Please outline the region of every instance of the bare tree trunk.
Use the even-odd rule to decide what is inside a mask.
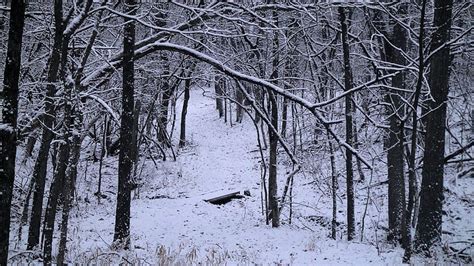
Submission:
[[[272,227],[279,227],[280,223],[280,217],[278,202],[277,170],[277,166],[278,138],[277,134],[279,125],[278,124],[278,103],[276,97],[272,91],[268,90],[267,92],[269,97],[270,115],[271,125],[275,130],[275,132],[269,128],[268,132],[269,136],[269,178],[268,182],[269,196],[269,209],[271,213],[270,217],[272,221]],[[272,53],[273,58],[272,63],[272,72],[271,79],[278,79],[278,62],[279,64],[278,49],[279,43],[278,34],[275,30],[273,34]],[[275,11],[271,13],[276,25],[278,25],[278,17]]]
[[[138,140],[139,129],[139,120],[141,108],[141,101],[137,100],[134,107],[133,122],[132,141],[131,145],[132,151],[133,168],[132,179],[131,184],[132,182],[132,189],[136,189],[137,187],[136,172],[138,167],[139,153],[139,148],[140,144]]]
[[[216,77],[214,85],[215,86],[216,102],[216,108],[218,111],[218,113],[220,118],[224,116],[223,101],[222,97],[223,93],[223,88],[224,84],[223,78],[219,77]]]
[[[429,83],[433,100],[428,102],[428,107],[430,110],[426,117],[426,128],[424,158],[424,162],[422,170],[422,180],[420,196],[420,211],[417,226],[415,246],[418,250],[428,250],[434,246],[440,246],[442,233],[442,213],[443,191],[446,117],[447,104],[449,89],[449,70],[451,62],[450,52],[450,48],[447,44],[450,37],[450,31],[452,23],[452,15],[453,1],[449,0],[441,1],[435,0],[435,6],[433,26],[435,30],[433,34],[431,45],[431,52],[441,49],[432,56],[430,66]]]
[[[62,212],[61,231],[59,243],[59,250],[56,263],[63,266],[65,257],[67,240],[68,224],[69,214],[75,189],[75,185],[77,176],[77,166],[80,158],[81,144],[86,133],[81,133],[83,121],[83,115],[81,110],[77,108],[79,101],[79,97],[73,89],[75,87],[78,91],[80,87],[80,82],[83,75],[83,71],[98,33],[98,28],[103,11],[99,11],[99,14],[95,24],[95,28],[91,36],[82,58],[81,64],[76,72],[74,83],[67,83],[65,94],[66,95],[65,112],[65,122],[69,148],[67,170],[63,179],[64,189],[61,195],[63,206]],[[108,122],[105,115],[104,124],[104,130],[103,134],[101,160],[105,153],[106,138],[108,129]],[[89,0],[85,6],[85,11],[90,8],[93,1]],[[105,6],[108,1],[103,1],[101,5]],[[90,122],[95,124],[95,120]]]
[[[179,146],[180,148],[185,146],[186,144],[186,120],[188,104],[190,97],[190,93],[191,81],[190,77],[192,76],[192,71],[190,71],[184,84],[184,97],[182,110],[181,114],[180,129],[180,135]]]
[[[277,160],[278,138],[277,134],[270,129],[268,130],[269,138],[269,179],[268,183],[269,195],[269,209],[271,213],[270,218],[272,221],[272,227],[278,227],[280,223],[279,218],[278,196],[277,177]],[[277,102],[274,95],[272,91],[268,91],[270,104],[271,108],[271,125],[278,131],[278,111]]]
[[[114,237],[114,242],[118,245],[129,249],[130,241],[130,215],[131,193],[130,184],[133,165],[133,150],[130,145],[133,140],[133,127],[134,123],[133,119],[134,107],[134,61],[133,61],[135,37],[135,23],[132,19],[125,17],[124,35],[123,44],[124,55],[123,72],[122,112],[121,117],[120,144],[118,180],[118,187],[116,213]],[[133,16],[136,12],[135,8],[136,4],[136,0],[126,0],[124,5],[126,13]]]
[[[334,240],[336,239],[337,227],[337,175],[335,159],[335,154],[333,149],[333,145],[330,139],[328,141],[328,142],[330,154],[331,172],[331,178],[332,200],[332,221],[331,232],[331,236]],[[328,136],[329,137],[329,133]]]
[[[295,28],[299,27],[298,23],[295,19],[291,19],[288,23],[288,30],[285,31],[286,38],[290,40],[288,46],[287,57],[285,61],[285,76],[294,77],[296,72],[295,69],[296,68],[295,61],[297,41],[296,37],[292,36],[295,32]],[[283,98],[282,106],[281,131],[281,136],[285,139],[287,134],[288,106],[289,102],[287,98]],[[290,89],[289,85],[285,83],[284,87],[287,91]]]
[[[64,197],[62,189],[69,161],[72,133],[72,128],[74,122],[73,93],[74,83],[67,79],[68,72],[67,74],[68,52],[69,54],[68,43],[71,36],[66,36],[62,44],[60,72],[59,76],[64,88],[64,96],[63,100],[64,106],[63,132],[60,146],[58,150],[57,161],[53,177],[53,182],[51,185],[50,194],[45,214],[44,227],[43,231],[44,247],[43,252],[45,264],[51,264],[52,260],[51,252],[52,250],[53,237],[56,213],[57,211],[58,199]],[[92,4],[92,0],[89,0],[84,3],[84,11],[88,10]]]
[[[388,148],[387,153],[388,187],[388,207],[389,227],[388,240],[402,243],[405,248],[408,246],[407,239],[406,207],[405,192],[404,165],[404,124],[401,118],[404,114],[403,103],[401,99],[400,92],[389,92],[385,97],[386,101],[390,106],[387,111],[390,125],[387,144]],[[397,65],[405,65],[406,61],[403,56],[402,52],[407,50],[406,36],[404,30],[400,24],[393,20],[394,25],[391,33],[389,33],[390,43],[386,40],[384,43],[386,60]],[[392,87],[403,89],[406,87],[405,73],[399,73],[392,78]],[[406,6],[400,5],[398,14],[406,15]]]
[[[27,141],[25,147],[23,162],[21,163],[26,163],[27,159],[31,157],[33,154],[34,147],[36,143],[37,139],[37,135],[36,132],[31,132],[29,136],[27,137]]]
[[[288,111],[288,100],[285,98],[283,98],[282,107],[282,116],[281,121],[282,119],[281,126],[281,136],[284,138],[286,138],[287,127]]]
[[[69,159],[70,147],[70,142],[72,134],[71,127],[73,123],[73,117],[72,96],[74,83],[69,81],[67,78],[67,73],[68,51],[69,53],[68,45],[71,35],[70,35],[64,37],[61,50],[61,62],[59,72],[59,77],[64,88],[64,96],[63,100],[64,104],[64,111],[63,132],[60,146],[57,153],[57,159],[54,171],[53,180],[50,191],[45,216],[43,233],[44,247],[43,253],[44,257],[44,263],[49,265],[53,259],[51,255],[54,229],[58,200],[62,194],[62,188]],[[85,12],[89,9],[93,1],[89,0],[84,4]]]
[[[169,60],[168,56],[164,55],[160,57],[165,66],[164,70],[163,75],[165,75],[161,84],[163,84],[161,90],[163,91],[159,109],[158,120],[158,142],[162,143],[168,147],[170,147],[171,143],[168,137],[167,127],[168,123],[168,118],[171,96],[172,98],[174,94],[175,86],[170,83],[170,79],[169,74],[170,76],[169,65]]]
[[[244,102],[244,96],[243,96],[241,91],[240,90],[236,89],[236,100],[238,103],[236,106],[236,121],[237,123],[241,123],[243,119],[244,112],[242,106]]]
[[[4,74],[3,86],[0,90],[0,226],[0,265],[6,265],[8,260],[9,239],[10,227],[11,201],[14,184],[17,135],[16,136],[17,127],[18,105],[19,84],[21,57],[22,41],[26,4],[24,0],[17,1],[12,1],[10,12],[10,22],[8,36],[8,44]]]
[[[51,56],[49,62],[45,102],[45,114],[43,121],[43,133],[39,150],[34,168],[32,180],[33,178],[35,185],[33,196],[32,212],[30,218],[30,225],[28,235],[28,242],[27,249],[31,250],[39,244],[40,236],[40,231],[45,183],[47,171],[47,165],[50,146],[54,136],[52,130],[55,114],[54,97],[56,90],[56,83],[58,79],[58,75],[60,64],[63,42],[67,42],[63,37],[64,25],[62,7],[62,0],[54,1],[54,7],[55,31],[54,42]]]
[[[57,265],[64,265],[65,255],[67,251],[67,244],[68,222],[70,210],[72,206],[72,201],[74,193],[77,174],[77,166],[79,161],[81,145],[82,139],[79,133],[82,127],[82,113],[78,110],[76,110],[76,114],[72,116],[73,122],[73,127],[75,128],[75,132],[72,136],[72,138],[68,166],[64,181],[64,190],[62,194],[63,198],[63,204],[61,226],[61,230],[59,244],[58,255],[56,261]]]
[[[346,149],[346,170],[347,216],[348,238],[349,241],[355,237],[355,224],[354,201],[353,171],[352,153],[349,149]],[[350,62],[350,50],[348,40],[348,29],[345,11],[343,7],[338,7],[341,25],[341,37],[343,49],[344,75],[345,92],[353,88],[352,72]],[[354,112],[352,104],[352,92],[345,97],[345,113],[346,143],[352,146],[353,142],[353,114]]]
[[[406,217],[406,221],[407,231],[405,253],[403,259],[404,263],[410,261],[412,250],[412,236],[411,231],[413,218],[415,214],[413,210],[415,205],[417,188],[416,173],[416,163],[418,124],[418,112],[419,98],[421,93],[421,89],[423,84],[424,68],[424,25],[426,6],[426,0],[421,0],[420,31],[418,38],[418,73],[417,82],[414,95],[414,100],[412,114],[412,130],[410,150],[408,161],[408,174],[409,190]]]
[[[106,147],[107,143],[107,139],[108,123],[107,114],[105,114],[104,117],[103,133],[102,135],[101,148],[100,159],[99,163],[98,176],[98,188],[96,193],[99,204],[102,195],[101,191],[102,181],[102,175],[103,161],[107,151]]]
[[[43,248],[43,258],[45,264],[50,264],[52,260],[51,254],[55,221],[59,196],[63,187],[66,170],[69,159],[70,142],[69,142],[70,134],[65,132],[60,145],[58,153],[58,159],[57,166],[54,172],[53,179],[49,193],[49,196],[45,212],[43,232],[43,237],[42,235],[44,245]],[[65,120],[70,120],[70,114],[66,115],[65,113]],[[66,128],[70,125],[64,127],[66,132],[70,130]]]
[[[354,120],[353,123],[353,141],[354,149],[358,150],[359,148],[359,140],[358,133],[357,124]],[[362,168],[362,164],[360,159],[357,159],[356,161],[357,169],[359,176],[359,182],[364,182],[365,180],[365,176]],[[355,116],[355,111],[354,114]]]
[[[228,109],[227,102],[227,98],[224,97],[223,99],[224,105],[224,123],[228,124],[227,123],[227,119]],[[224,93],[225,91],[225,86],[223,87],[224,89]]]

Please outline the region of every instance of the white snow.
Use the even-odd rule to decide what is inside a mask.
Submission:
[[[162,246],[168,249],[169,254],[177,253],[175,263],[180,257],[185,260],[195,252],[197,257],[194,261],[205,261],[239,263],[292,263],[297,265],[304,264],[392,264],[401,262],[401,251],[378,254],[375,246],[367,244],[349,243],[344,240],[336,241],[327,239],[329,229],[308,224],[303,226],[302,222],[296,222],[292,225],[284,224],[278,230],[266,225],[261,211],[260,194],[260,174],[258,153],[249,152],[256,149],[256,132],[249,120],[231,127],[217,117],[214,107],[214,100],[203,97],[201,92],[193,90],[189,107],[187,133],[191,146],[179,155],[177,162],[161,162],[157,171],[151,162],[147,162],[147,168],[143,174],[143,186],[140,190],[140,198],[133,200],[131,215],[131,240],[133,248],[131,252],[136,257],[145,258],[148,263],[154,264],[159,262],[158,249]],[[79,196],[80,206],[75,209],[70,229],[69,257],[74,261],[97,254],[111,252],[109,247],[113,239],[115,200],[116,181],[116,158],[110,158],[106,161],[105,178],[102,191],[110,197],[99,204],[93,194],[96,189],[96,173],[89,172],[85,182],[83,175],[79,175],[78,191],[84,192]],[[212,205],[202,200],[231,191],[240,191],[249,188],[251,196],[222,205]],[[86,196],[90,204],[83,203]],[[315,190],[300,193],[317,193]],[[285,176],[283,170],[280,179]]]
[[[216,116],[215,100],[202,96],[202,91],[191,91],[187,122],[187,139],[190,143],[184,150],[180,150],[176,161],[157,162],[158,168],[148,159],[140,179],[139,198],[136,190],[132,193],[131,224],[131,251],[125,251],[112,247],[115,218],[115,202],[117,182],[117,157],[107,157],[104,163],[102,193],[108,196],[99,203],[94,194],[97,190],[98,164],[85,160],[84,153],[79,166],[77,185],[77,205],[72,210],[69,231],[68,260],[79,264],[94,263],[116,264],[126,262],[160,265],[179,264],[184,265],[201,263],[210,264],[255,264],[334,265],[400,265],[404,251],[385,243],[386,233],[380,228],[386,226],[386,186],[371,188],[369,205],[365,221],[364,240],[360,240],[361,219],[367,198],[366,184],[356,184],[356,219],[357,239],[347,243],[344,220],[345,214],[344,182],[340,179],[338,207],[338,222],[343,223],[338,227],[337,240],[330,239],[330,226],[324,226],[307,217],[316,216],[323,221],[330,221],[331,213],[330,191],[326,184],[328,169],[320,167],[321,162],[313,162],[315,170],[307,165],[312,161],[304,161],[306,170],[295,175],[293,197],[294,204],[292,224],[288,224],[288,206],[283,209],[281,227],[276,229],[266,225],[261,210],[259,152],[253,152],[257,147],[255,128],[248,118],[232,127]],[[444,239],[449,241],[468,240],[467,234],[473,227],[464,219],[459,221],[447,221],[446,229],[456,233]],[[224,205],[213,205],[203,201],[221,194],[249,189],[252,196],[234,200]],[[279,166],[279,195],[281,195],[288,170],[282,160]],[[11,256],[23,252],[13,232]],[[452,209],[460,216],[470,216],[472,207],[466,206]],[[466,197],[472,196],[472,189],[464,192]],[[57,252],[57,243],[53,243],[53,255]],[[452,185],[452,189],[458,191],[463,187]],[[141,161],[149,155],[142,151]],[[415,257],[416,262],[423,263],[427,261]],[[27,230],[25,226],[23,234],[25,240]],[[176,111],[181,112],[180,103]],[[280,159],[285,159],[282,152]]]

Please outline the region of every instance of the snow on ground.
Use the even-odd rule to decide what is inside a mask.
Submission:
[[[340,221],[338,240],[329,239],[330,227],[308,219],[309,215],[329,220],[331,213],[330,200],[325,189],[312,184],[315,178],[308,175],[297,175],[295,179],[293,224],[288,224],[288,209],[282,212],[282,227],[275,229],[266,225],[261,209],[259,153],[254,151],[257,147],[255,128],[249,119],[232,127],[216,117],[215,100],[203,96],[202,91],[196,90],[191,93],[187,122],[187,137],[189,144],[184,150],[180,150],[176,161],[157,162],[157,166],[150,160],[145,160],[145,167],[141,175],[143,185],[132,193],[131,224],[131,236],[132,250],[127,252],[117,251],[111,245],[113,239],[116,189],[117,157],[109,157],[105,161],[102,191],[108,197],[99,201],[93,194],[97,191],[97,163],[82,160],[77,187],[77,206],[72,211],[68,244],[70,261],[85,263],[130,262],[148,264],[195,264],[199,262],[209,264],[244,264],[248,263],[310,265],[388,265],[401,264],[402,250],[393,248],[384,242],[385,234],[377,231],[381,224],[385,226],[385,208],[371,206],[368,210],[363,241],[356,240],[350,243],[345,240],[344,221]],[[252,196],[234,200],[224,205],[212,205],[203,200],[229,192],[249,190]],[[357,210],[358,236],[360,232],[360,222],[366,199],[365,190],[358,190]],[[383,205],[382,188],[373,189],[372,202]],[[279,167],[280,195],[283,187],[286,169]],[[339,219],[345,217],[344,196],[337,202],[340,206]],[[142,160],[148,156],[143,152]]]
[[[392,264],[401,262],[400,251],[380,254],[373,245],[334,241],[327,238],[328,228],[311,226],[312,230],[300,223],[284,224],[279,229],[274,229],[267,225],[261,212],[259,154],[253,151],[257,148],[256,135],[253,124],[249,121],[231,127],[216,116],[214,105],[215,101],[202,95],[202,91],[193,91],[188,113],[187,129],[190,146],[180,153],[176,161],[160,162],[159,172],[150,161],[146,163],[147,167],[143,174],[143,185],[140,189],[140,197],[132,201],[131,235],[135,256],[142,257],[152,264],[159,261],[160,247],[164,246],[170,256],[174,254],[191,260],[195,251],[198,261],[242,263],[345,264],[363,265],[370,264]],[[107,158],[105,189],[110,197],[99,204],[93,195],[95,178],[87,182],[80,182],[78,190],[85,193],[78,198],[86,199],[90,203],[80,205],[73,219],[71,230],[71,258],[88,257],[108,250],[113,238],[115,203],[113,193],[116,189],[116,158]],[[249,189],[252,196],[236,200],[224,205],[212,205],[202,200],[228,192],[241,191]]]

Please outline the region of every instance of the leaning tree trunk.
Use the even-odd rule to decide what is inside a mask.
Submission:
[[[346,171],[347,215],[348,240],[352,240],[355,235],[355,224],[354,201],[353,171],[352,153],[349,149],[346,149]],[[350,62],[350,50],[348,40],[348,29],[345,11],[343,7],[338,8],[341,25],[341,37],[343,49],[344,77],[344,81],[345,91],[352,89],[353,85],[352,72]],[[352,92],[345,96],[345,119],[346,139],[346,143],[352,146],[353,142],[353,113],[354,113],[352,101]]]
[[[133,61],[135,37],[135,24],[133,19],[125,17],[123,48],[124,53],[123,62],[123,81],[122,104],[120,143],[118,178],[118,186],[115,224],[114,241],[125,248],[129,248],[130,224],[131,187],[130,184],[132,172],[133,160],[133,150],[130,144],[133,142],[134,93],[134,61]],[[136,12],[136,0],[126,0],[124,5],[127,13],[134,16]]]
[[[429,78],[429,82],[432,100],[428,102],[429,111],[426,117],[426,128],[424,158],[424,162],[422,170],[422,180],[420,196],[420,209],[417,225],[415,247],[419,250],[428,250],[434,246],[439,246],[441,243],[442,229],[442,212],[443,190],[446,119],[447,104],[449,89],[450,47],[447,43],[450,37],[450,30],[452,23],[452,14],[453,0],[435,0],[435,8],[433,26],[436,30],[433,34],[431,45],[431,53],[439,49],[431,58]]]
[[[10,12],[10,21],[8,37],[8,45],[4,75],[3,86],[0,90],[0,226],[0,265],[6,265],[8,258],[10,223],[11,201],[14,184],[16,151],[16,132],[17,128],[18,104],[19,84],[23,27],[24,29],[25,7],[26,5],[24,0],[12,1]]]
[[[44,192],[50,146],[54,136],[52,130],[55,114],[54,97],[56,89],[55,84],[58,78],[61,54],[61,50],[63,45],[63,33],[64,27],[62,7],[62,0],[54,2],[55,31],[54,42],[51,56],[49,61],[47,81],[45,103],[45,114],[43,121],[43,132],[41,142],[33,172],[33,179],[35,186],[33,196],[33,201],[28,236],[28,242],[27,249],[32,249],[39,244],[40,231]]]

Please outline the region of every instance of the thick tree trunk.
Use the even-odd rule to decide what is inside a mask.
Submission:
[[[389,227],[388,240],[401,243],[406,237],[407,230],[406,217],[405,183],[404,174],[404,148],[403,144],[404,140],[403,123],[400,118],[404,115],[403,108],[403,103],[399,92],[388,92],[385,97],[386,101],[391,107],[387,109],[390,126],[387,145],[388,147],[387,155],[388,185],[388,207]],[[405,65],[406,61],[399,49],[405,52],[407,48],[406,37],[403,27],[398,23],[394,22],[393,31],[390,35],[390,41],[396,48],[391,46],[386,40],[384,44],[386,60],[397,65]],[[392,78],[392,87],[397,88],[404,89],[406,85],[405,77],[405,73],[399,73]],[[405,14],[405,7],[400,7],[400,14]]]
[[[431,53],[443,46],[431,59],[429,79],[429,83],[433,100],[428,102],[429,112],[426,117],[426,128],[424,158],[424,162],[422,170],[422,180],[420,196],[420,209],[417,226],[415,246],[419,250],[428,250],[434,246],[439,246],[441,243],[442,229],[442,213],[444,166],[446,119],[447,104],[449,89],[449,71],[451,59],[450,54],[450,46],[445,44],[449,41],[452,16],[453,0],[435,0],[435,6],[433,27],[435,31],[433,34],[431,45]]]
[[[346,149],[346,183],[347,205],[347,216],[348,240],[352,240],[355,235],[355,224],[354,201],[353,171],[352,152],[348,149]],[[352,72],[350,62],[350,50],[348,40],[348,29],[345,10],[342,6],[338,8],[340,18],[341,28],[341,37],[343,49],[344,77],[344,81],[345,91],[352,89],[353,85]],[[345,119],[346,139],[346,143],[352,146],[353,142],[353,113],[354,113],[352,101],[352,92],[345,97]]]
[[[133,61],[135,37],[135,24],[132,19],[125,17],[124,35],[123,44],[124,55],[123,72],[122,112],[121,117],[120,144],[118,179],[118,187],[115,224],[114,241],[117,245],[129,248],[130,242],[130,217],[131,189],[130,185],[133,163],[133,150],[130,144],[133,142],[133,134],[134,94],[134,61]],[[135,8],[136,0],[125,0],[125,10],[130,15],[134,15],[136,12]]]
[[[51,142],[54,136],[52,130],[55,114],[55,109],[53,96],[55,95],[57,81],[60,64],[62,45],[63,47],[63,34],[64,26],[62,8],[62,0],[57,0],[54,5],[55,31],[54,42],[48,70],[45,104],[45,114],[43,121],[43,133],[37,159],[34,167],[32,180],[33,178],[35,185],[33,199],[32,210],[28,235],[28,242],[27,249],[32,249],[39,244],[40,231],[44,193],[49,153]]]
[[[23,33],[26,4],[24,0],[12,1],[10,12],[10,20],[8,38],[8,44],[4,76],[3,85],[0,91],[0,226],[0,265],[6,265],[8,258],[10,224],[11,202],[14,184],[15,172],[17,119],[18,113],[18,102],[22,39]]]

